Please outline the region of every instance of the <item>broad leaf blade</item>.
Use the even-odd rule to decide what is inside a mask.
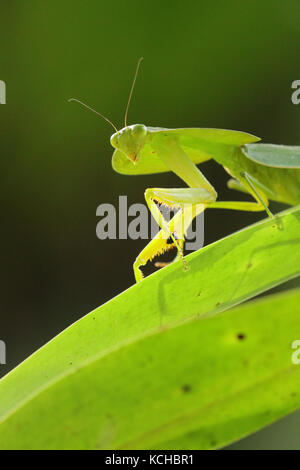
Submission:
[[[260,428],[300,406],[300,367],[292,363],[292,342],[296,339],[299,328],[300,314],[299,308],[300,290],[283,295],[270,297],[216,316],[192,321],[167,329],[161,329],[152,335],[113,351],[107,356],[94,357],[77,370],[66,375],[42,390],[1,425],[0,432],[1,447],[5,449],[132,449],[159,448],[204,449],[217,448]]]

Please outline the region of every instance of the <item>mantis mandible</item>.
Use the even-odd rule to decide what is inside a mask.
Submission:
[[[269,217],[273,217],[268,207],[270,200],[296,205],[300,203],[300,147],[256,143],[261,139],[246,132],[219,129],[197,128],[168,129],[157,127],[149,127],[143,124],[127,125],[127,115],[141,59],[138,63],[133,81],[125,114],[125,127],[119,130],[104,116],[73,97],[70,101],[76,101],[98,114],[111,124],[116,131],[111,137],[110,141],[115,150],[112,159],[112,166],[116,172],[127,175],[141,175],[172,171],[187,184],[187,188],[148,188],[145,192],[145,199],[152,214],[161,229],[158,233],[139,254],[134,263],[134,274],[137,282],[143,279],[142,267],[155,257],[173,248],[178,249],[174,261],[181,258],[186,268],[183,252],[185,235],[194,217],[207,208],[217,208],[247,211],[266,211]],[[211,159],[222,165],[231,178],[228,182],[228,187],[249,194],[254,198],[254,202],[228,201],[217,201],[217,192],[196,165]],[[165,219],[158,205],[163,205],[179,210],[169,222]],[[168,263],[156,263],[158,267]]]

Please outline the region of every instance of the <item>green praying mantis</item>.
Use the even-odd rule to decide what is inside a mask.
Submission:
[[[257,143],[261,139],[246,132],[219,129],[197,128],[168,129],[156,127],[149,127],[142,124],[127,125],[128,110],[142,57],[138,62],[125,113],[125,127],[119,130],[104,116],[73,97],[70,101],[76,101],[98,114],[111,124],[116,131],[111,137],[110,141],[115,150],[112,159],[112,166],[116,172],[127,175],[144,175],[172,171],[187,184],[187,188],[148,188],[145,192],[145,198],[151,213],[161,229],[136,258],[133,268],[137,283],[143,279],[142,267],[150,260],[173,248],[177,248],[177,254],[173,262],[181,258],[186,270],[186,265],[183,252],[186,233],[194,218],[207,208],[217,208],[247,211],[266,211],[269,217],[274,217],[268,207],[270,200],[295,205],[300,204],[300,147]],[[216,191],[196,165],[211,159],[222,165],[231,178],[228,182],[228,187],[249,194],[254,198],[254,202],[228,201],[218,201]],[[171,220],[167,222],[160,209],[160,204],[172,209],[179,209]],[[168,263],[159,263],[155,265],[161,267]]]

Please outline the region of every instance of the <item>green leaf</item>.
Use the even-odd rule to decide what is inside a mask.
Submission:
[[[279,215],[273,220],[267,219],[187,256],[189,270],[185,272],[180,261],[163,269],[121,294],[70,327],[0,381],[0,448],[96,448],[153,447],[165,442],[165,447],[191,443],[196,439],[200,446],[217,447],[249,432],[296,408],[299,395],[294,399],[299,380],[297,367],[292,365],[290,343],[295,339],[299,317],[295,305],[299,305],[299,293],[274,299],[271,306],[265,300],[257,307],[246,306],[214,317],[206,316],[222,311],[300,274],[300,252],[294,248],[299,245],[300,208],[293,208]],[[230,416],[226,422],[222,404],[224,399]],[[247,336],[245,341],[236,340],[240,331]],[[213,414],[208,410],[215,403]]]
[[[217,448],[260,428],[300,406],[300,367],[292,363],[292,342],[295,340],[300,318],[299,306],[300,290],[283,295],[271,297],[217,316],[195,320],[167,329],[160,329],[154,334],[117,349],[106,356],[94,357],[79,368],[48,386],[8,418],[1,426],[1,449],[141,449],[145,448],[166,449],[204,449]]]

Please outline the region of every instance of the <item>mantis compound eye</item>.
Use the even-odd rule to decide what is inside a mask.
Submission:
[[[147,129],[145,125],[141,124],[136,124],[132,126],[132,136],[135,138],[142,138],[146,137],[147,131]]]

